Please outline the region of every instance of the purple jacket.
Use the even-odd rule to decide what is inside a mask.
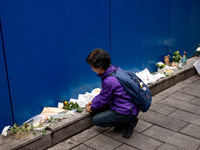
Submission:
[[[131,103],[127,100],[123,98],[130,98],[129,94],[126,91],[123,87],[119,82],[116,77],[113,76],[107,77],[111,72],[113,72],[114,67],[111,65],[104,73],[103,75],[96,75],[99,76],[101,78],[102,84],[102,89],[99,95],[95,96],[92,101],[91,109],[94,110],[95,110],[104,106],[107,104],[109,104],[110,108],[114,110],[119,113],[126,115],[130,115],[130,113]],[[138,114],[140,110],[132,103],[132,114],[134,115]]]

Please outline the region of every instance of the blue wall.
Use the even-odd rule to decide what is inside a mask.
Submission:
[[[147,67],[152,73],[156,70],[155,62],[162,61],[164,56],[178,50],[182,54],[185,50],[191,57],[195,52],[196,47],[200,42],[200,30],[198,25],[200,24],[200,1],[196,0],[136,0],[59,0],[61,1],[51,0],[47,1],[43,0],[26,1],[2,0],[0,3],[0,16],[2,27],[2,32],[3,40],[0,38],[0,65],[1,95],[1,100],[0,113],[7,112],[1,116],[0,129],[6,125],[15,122],[20,124],[27,120],[33,116],[40,113],[45,106],[57,107],[57,102],[63,99],[77,98],[80,93],[90,92],[93,88],[100,87],[100,81],[90,67],[85,61],[88,54],[95,48],[99,47],[105,49],[110,53],[113,65],[117,65],[124,69],[135,71],[141,71]]]

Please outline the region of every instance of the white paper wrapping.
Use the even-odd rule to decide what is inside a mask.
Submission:
[[[198,60],[193,64],[199,75],[200,75],[200,59]]]

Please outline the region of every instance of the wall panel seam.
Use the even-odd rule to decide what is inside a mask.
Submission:
[[[0,20],[0,30],[1,38],[3,53],[4,60],[6,75],[8,88],[10,103],[11,110],[13,125],[15,121],[14,120],[14,116],[12,102],[11,93],[9,79],[7,65],[6,57],[4,44],[3,35],[2,26],[1,21],[1,17]]]

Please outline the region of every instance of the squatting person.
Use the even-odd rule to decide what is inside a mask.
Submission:
[[[94,125],[101,127],[114,127],[115,132],[116,131],[120,131],[124,129],[125,129],[125,131],[123,135],[124,138],[129,138],[132,134],[131,130],[132,131],[135,127],[137,125],[138,119],[137,117],[140,111],[135,105],[127,100],[127,99],[131,99],[129,95],[123,87],[119,82],[116,77],[112,76],[107,76],[111,73],[114,72],[115,67],[111,65],[111,59],[108,53],[102,49],[98,48],[92,51],[88,56],[86,60],[87,63],[91,66],[92,70],[93,71],[97,73],[97,76],[101,78],[102,84],[102,88],[100,94],[93,98],[93,100],[86,105],[86,110],[89,112],[95,112],[96,115],[93,117],[93,121]],[[132,106],[132,114],[131,116],[130,114],[131,104]],[[120,69],[119,67],[116,68]],[[131,118],[132,115],[132,119]]]

